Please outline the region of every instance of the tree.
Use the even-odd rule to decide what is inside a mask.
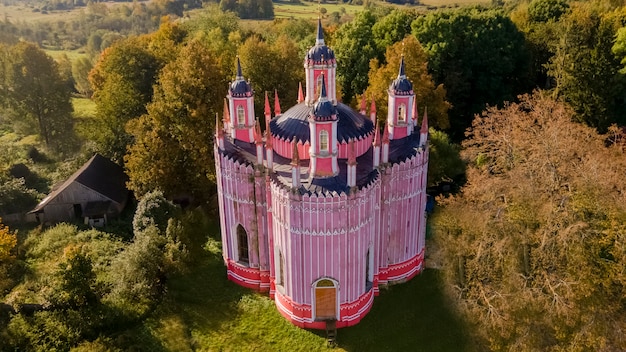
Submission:
[[[83,95],[89,98],[93,95],[93,90],[89,81],[88,77],[90,72],[93,67],[93,64],[90,58],[85,57],[81,57],[74,61],[72,65],[72,75],[75,82],[75,87],[78,92]]]
[[[257,36],[250,36],[239,49],[239,54],[244,75],[252,82],[255,92],[255,114],[260,117],[264,116],[264,92],[272,92],[276,90],[283,104],[289,106],[297,100],[298,84],[304,80],[304,70],[302,66],[302,58],[295,43],[291,39],[281,35],[270,43],[263,41]],[[230,71],[234,72],[234,64]],[[263,120],[261,126],[265,126]]]
[[[448,135],[431,127],[429,130],[429,148],[428,183],[429,186],[436,186],[442,182],[459,182],[461,177],[465,174],[465,162],[461,159],[460,152],[460,146],[451,142]]]
[[[152,88],[162,63],[157,60],[156,56],[146,49],[146,40],[133,37],[116,43],[105,50],[89,75],[89,79],[94,92],[93,97],[96,104],[96,116],[99,121],[99,128],[101,135],[97,141],[101,153],[120,164],[127,147],[132,141],[129,135],[125,132],[125,126],[127,122],[142,115],[146,112],[145,105],[152,100]]]
[[[620,14],[601,14],[598,10],[584,4],[573,7],[571,12],[562,17],[560,27],[562,31],[558,45],[553,56],[550,61],[548,72],[555,80],[554,95],[562,99],[572,106],[576,114],[576,119],[596,128],[601,132],[606,132],[609,126],[614,123],[625,123],[624,113],[626,106],[623,99],[623,94],[625,81],[624,75],[619,73],[620,64],[613,51],[619,52],[619,41],[614,44],[614,39],[621,24],[626,17]]]
[[[417,14],[414,10],[396,9],[376,22],[372,28],[372,34],[378,51],[382,52],[388,49],[388,47],[403,40],[407,35],[411,34],[411,23],[417,18]]]
[[[15,234],[10,232],[9,228],[1,222],[0,218],[0,263],[3,263],[13,259],[14,258],[13,251],[17,243],[17,240]]]
[[[133,220],[133,232],[138,233],[143,231],[152,226],[156,227],[160,232],[165,232],[170,218],[176,217],[180,209],[171,202],[166,199],[161,191],[156,190],[147,193],[142,197],[137,206]]]
[[[623,196],[626,186],[622,174],[626,164],[621,149],[604,147],[604,138],[588,127],[572,121],[574,114],[566,105],[538,92],[500,109],[493,107],[475,119],[463,147],[463,156],[469,163],[467,182],[460,194],[443,200],[433,219],[434,236],[443,253],[444,271],[449,290],[456,296],[461,310],[474,325],[474,332],[480,345],[477,349],[512,350],[614,351],[626,349],[626,340],[621,332],[626,325],[621,299],[626,278],[625,226],[626,202]]]
[[[223,91],[215,87],[227,87],[227,78],[220,69],[216,54],[209,50],[198,40],[191,40],[182,50],[177,59],[164,67],[159,77],[159,83],[155,88],[154,101],[147,106],[148,113],[129,124],[128,131],[135,137],[135,143],[130,148],[125,160],[130,180],[128,185],[138,197],[154,189],[161,189],[167,198],[173,198],[177,196],[190,196],[196,201],[201,202],[207,199],[213,186],[214,172],[214,165],[211,140],[214,132],[215,114],[222,111],[223,103]]]
[[[450,105],[445,99],[446,91],[441,84],[436,87],[427,69],[427,56],[422,47],[415,37],[410,35],[401,42],[397,42],[388,48],[385,57],[386,64],[380,65],[377,59],[371,60],[369,75],[369,85],[364,94],[367,99],[376,99],[377,117],[382,124],[386,121],[388,96],[387,91],[391,83],[398,75],[401,58],[404,54],[406,75],[412,82],[418,108],[428,108],[429,125],[441,129],[449,129],[448,112]]]
[[[368,74],[370,59],[382,57],[382,52],[378,51],[372,35],[372,28],[376,21],[374,14],[369,9],[357,14],[353,21],[345,23],[336,32],[333,37],[332,47],[335,51],[337,63],[337,80],[342,89],[342,96],[344,101],[348,103],[359,93],[364,91],[367,87],[368,83]]]
[[[418,18],[412,24],[413,33],[429,54],[429,67],[436,84],[443,84],[447,92],[447,100],[453,105],[450,111],[451,137],[455,140],[460,140],[475,114],[480,112],[488,105],[497,105],[507,101],[513,101],[516,96],[529,88],[529,62],[523,34],[517,29],[511,20],[498,10],[489,10],[478,8],[466,8],[464,9],[433,12]]]
[[[73,129],[72,106],[70,100],[70,91],[66,82],[62,80],[58,70],[58,66],[52,58],[34,44],[21,42],[10,48],[7,77],[9,92],[9,106],[16,110],[18,116],[26,118],[28,126],[38,133],[47,146],[56,151],[66,150],[72,146],[73,137]]]
[[[91,259],[82,253],[79,247],[70,245],[64,249],[64,261],[59,264],[58,272],[56,274],[59,278],[59,286],[55,293],[55,305],[76,309],[88,305],[92,305],[97,303],[98,297],[95,292],[96,280],[96,274],[94,273]]]

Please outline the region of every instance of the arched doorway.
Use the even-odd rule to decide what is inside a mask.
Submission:
[[[315,300],[315,320],[326,320],[337,319],[337,287],[336,282],[330,279],[320,279],[314,284]]]
[[[249,255],[248,240],[248,236],[246,231],[240,223],[236,228],[237,244],[237,252],[238,256],[237,261],[243,264],[249,264]]]

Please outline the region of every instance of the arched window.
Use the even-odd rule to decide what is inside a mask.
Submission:
[[[321,93],[322,87],[322,74],[321,74],[317,76],[316,86],[315,97],[318,99]]]
[[[244,107],[240,105],[237,108],[237,122],[239,126],[241,126],[245,125],[245,114]]]
[[[329,149],[329,136],[327,131],[323,130],[319,133],[320,152],[323,153],[328,153]]]
[[[397,119],[399,123],[405,123],[406,121],[406,108],[405,104],[400,104],[398,108],[398,115]]]
[[[245,264],[249,264],[249,259],[248,238],[247,233],[244,228],[240,225],[238,225],[236,230],[237,234],[238,258],[238,262]]]

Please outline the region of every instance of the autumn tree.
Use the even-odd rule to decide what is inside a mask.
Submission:
[[[73,146],[74,137],[73,130],[72,106],[70,100],[70,89],[66,83],[61,77],[58,66],[54,60],[34,44],[25,42],[21,42],[10,48],[6,67],[6,82],[8,106],[14,110],[15,122],[27,132],[36,132],[41,138],[47,147],[55,151],[67,150]]]
[[[397,78],[399,70],[401,58],[404,54],[406,76],[412,81],[419,114],[423,114],[424,108],[428,108],[429,125],[441,129],[446,129],[450,127],[448,119],[448,110],[450,105],[446,100],[446,92],[442,84],[436,85],[427,70],[427,55],[420,44],[414,36],[409,35],[402,42],[398,42],[387,48],[385,59],[386,63],[382,64],[376,59],[370,61],[369,84],[364,94],[367,100],[373,99],[376,101],[377,117],[382,124],[386,121],[387,115],[388,89],[392,81]]]
[[[294,105],[297,99],[298,84],[304,81],[304,70],[302,66],[302,58],[294,41],[282,35],[270,43],[262,40],[256,36],[252,36],[238,49],[244,76],[251,80],[255,92],[255,114],[260,118],[264,116],[264,92],[272,92],[277,91],[281,102],[285,108]],[[234,73],[235,67],[233,63],[230,72]]]
[[[503,109],[491,108],[474,120],[464,145],[463,157],[468,161],[467,184],[458,195],[442,200],[432,224],[436,240],[443,253],[444,271],[450,292],[456,297],[461,310],[474,325],[474,334],[477,338],[477,350],[515,351],[613,351],[626,349],[626,340],[621,332],[626,326],[622,301],[626,264],[625,233],[626,203],[623,173],[626,164],[621,149],[605,147],[604,138],[590,128],[572,121],[574,114],[567,106],[540,93],[520,97],[520,102],[508,104]]]
[[[429,56],[429,69],[436,84],[443,84],[447,92],[447,99],[452,105],[450,112],[451,136],[456,140],[460,140],[465,130],[471,123],[474,114],[481,112],[487,105],[495,105],[514,100],[517,94],[525,92],[529,85],[528,76],[529,62],[523,34],[518,30],[511,20],[500,11],[477,8],[466,8],[462,9],[432,12],[417,18],[412,24],[412,32],[424,47]]]
[[[128,185],[138,197],[152,190],[161,189],[168,199],[178,196],[191,196],[197,201],[202,201],[208,198],[214,177],[214,165],[211,139],[214,132],[215,114],[222,112],[224,92],[216,87],[227,87],[227,76],[221,72],[215,53],[211,51],[198,40],[191,40],[181,51],[177,59],[165,66],[160,74],[153,101],[147,107],[147,113],[128,125],[128,131],[135,138],[135,142],[130,148],[125,160],[130,180]]]

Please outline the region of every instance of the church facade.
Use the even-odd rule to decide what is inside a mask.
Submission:
[[[334,321],[337,327],[351,326],[359,322],[369,311],[381,286],[409,280],[423,269],[426,222],[425,212],[428,159],[428,126],[426,112],[419,123],[413,87],[404,72],[404,58],[400,63],[398,77],[389,84],[387,121],[379,130],[373,101],[367,117],[365,101],[358,112],[336,100],[336,64],[334,52],[325,45],[321,25],[319,21],[316,42],[303,59],[307,85],[298,91],[298,103],[284,112],[280,108],[278,96],[274,96],[274,117],[266,92],[265,99],[266,128],[263,134],[254,114],[254,91],[244,77],[238,60],[236,80],[231,83],[225,103],[224,116],[216,120],[215,157],[223,257],[229,279],[240,285],[269,293],[281,314],[296,325],[308,328],[324,328],[327,321]]]

